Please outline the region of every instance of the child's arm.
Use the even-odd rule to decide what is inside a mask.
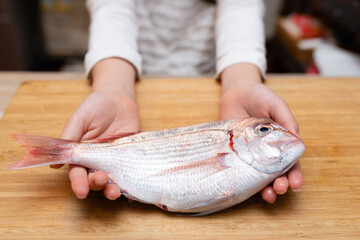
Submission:
[[[268,117],[281,124],[294,133],[298,135],[299,131],[297,123],[288,106],[281,98],[261,83],[260,71],[257,67],[251,64],[244,63],[240,63],[231,66],[224,70],[221,75],[222,83],[222,95],[220,105],[220,115],[221,119],[227,119],[243,117]],[[300,189],[302,185],[302,178],[299,161],[286,175],[276,179],[273,184],[263,189],[261,193],[264,200],[271,203],[275,201],[277,194],[284,194],[289,186],[295,191]]]
[[[108,58],[103,60],[102,60],[96,64],[91,73],[92,77],[92,91],[104,91],[117,93],[121,93],[127,95],[130,99],[135,100],[135,85],[136,71],[132,64],[125,60],[120,58]]]
[[[141,74],[141,58],[137,50],[137,33],[138,29],[134,1],[105,0],[107,1],[88,0],[87,4],[91,18],[89,45],[89,50],[85,58],[85,64],[86,74],[93,80],[92,92],[74,112],[68,120],[61,136],[62,138],[80,141],[103,137],[121,132],[138,132],[140,127],[138,110],[135,101],[134,85],[136,74]],[[88,174],[85,168],[73,165],[69,169],[69,176],[74,193],[79,198],[85,198],[90,190],[103,190],[106,197],[114,200],[120,196],[120,190],[114,185],[108,184],[108,178],[106,174],[100,171]]]
[[[216,70],[218,77],[227,68],[238,63],[250,63],[257,67],[263,77],[265,76],[266,69],[265,46],[265,36],[263,20],[264,4],[262,0],[217,0],[216,21],[215,25],[216,29]]]
[[[262,20],[264,9],[264,5],[262,0],[218,0],[217,11],[216,33],[217,49],[217,73],[222,82],[222,94],[220,106],[220,117],[224,119],[244,117],[268,117],[282,124],[287,128],[298,135],[298,125],[288,106],[282,99],[261,83],[261,77],[265,78],[266,65],[265,52],[265,44],[264,28]],[[302,178],[299,161],[288,173],[287,176],[283,176],[276,179],[273,184],[263,189],[261,193],[264,200],[268,202],[275,202],[277,194],[282,194],[286,192],[289,185],[295,191],[300,189],[302,185]]]
[[[130,1],[108,0],[103,1],[93,0],[87,0],[87,6],[91,17],[89,41],[89,48],[85,58],[85,66],[86,74],[89,76],[94,66],[101,60],[109,58],[117,58],[125,60],[133,65],[138,75],[141,74],[141,57],[138,51],[137,41],[138,33],[138,21],[135,12],[135,1]]]
[[[111,58],[100,61],[96,64],[92,70],[93,82],[92,92],[73,113],[68,120],[60,138],[76,141],[81,141],[104,137],[121,132],[136,132],[140,130],[139,116],[136,104],[134,98],[134,90],[135,70],[129,63],[121,59],[115,58]],[[69,176],[73,191],[78,198],[84,198],[89,194],[89,189],[97,191],[103,189],[106,197],[112,200],[120,197],[120,191],[116,185],[112,184],[108,184],[108,176],[102,172],[88,173],[84,167],[74,165],[70,165]],[[59,167],[62,165],[52,166]]]

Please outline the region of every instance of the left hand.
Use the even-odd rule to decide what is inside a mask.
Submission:
[[[261,83],[260,74],[253,74],[256,78],[251,79],[251,71],[246,71],[250,74],[244,78],[240,73],[239,78],[234,77],[234,73],[238,72],[241,68],[235,66],[222,74],[222,95],[220,103],[220,119],[228,119],[246,117],[263,117],[270,118],[277,122],[295,134],[299,135],[298,125],[288,106],[285,101]],[[269,203],[275,202],[277,195],[286,193],[289,186],[294,191],[299,191],[302,186],[302,177],[299,160],[287,173],[274,180],[273,184],[266,187],[261,191],[262,198]]]

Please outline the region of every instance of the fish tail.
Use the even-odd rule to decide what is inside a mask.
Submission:
[[[28,155],[26,155],[21,159],[5,167],[7,169],[18,169],[34,167],[56,164],[64,164],[73,162],[71,157],[72,153],[71,146],[75,143],[68,140],[40,136],[30,135],[10,135],[16,142],[20,144],[28,151]]]

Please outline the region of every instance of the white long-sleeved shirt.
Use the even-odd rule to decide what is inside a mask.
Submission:
[[[89,74],[94,65],[100,60],[111,57],[117,57],[125,59],[134,65],[138,73],[164,74],[180,75],[184,76],[211,73],[219,74],[227,67],[234,64],[243,62],[255,64],[264,76],[266,69],[264,28],[262,19],[264,10],[263,0],[218,0],[216,5],[208,3],[202,0],[88,0],[87,4],[91,17],[89,49],[85,57],[85,65],[86,73]]]

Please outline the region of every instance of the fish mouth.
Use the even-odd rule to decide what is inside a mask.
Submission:
[[[287,150],[291,148],[293,148],[294,149],[292,155],[293,155],[292,158],[294,160],[290,162],[281,173],[280,175],[281,175],[285,173],[290,170],[297,161],[305,151],[305,146],[303,142],[300,138],[297,138],[297,139],[287,144],[286,143],[285,149]]]
[[[284,150],[287,150],[297,145],[304,145],[303,141],[299,138],[296,138],[296,139],[288,143],[284,146]]]
[[[295,164],[297,161],[298,160],[295,161],[290,163],[279,175],[282,175],[289,171]]]

